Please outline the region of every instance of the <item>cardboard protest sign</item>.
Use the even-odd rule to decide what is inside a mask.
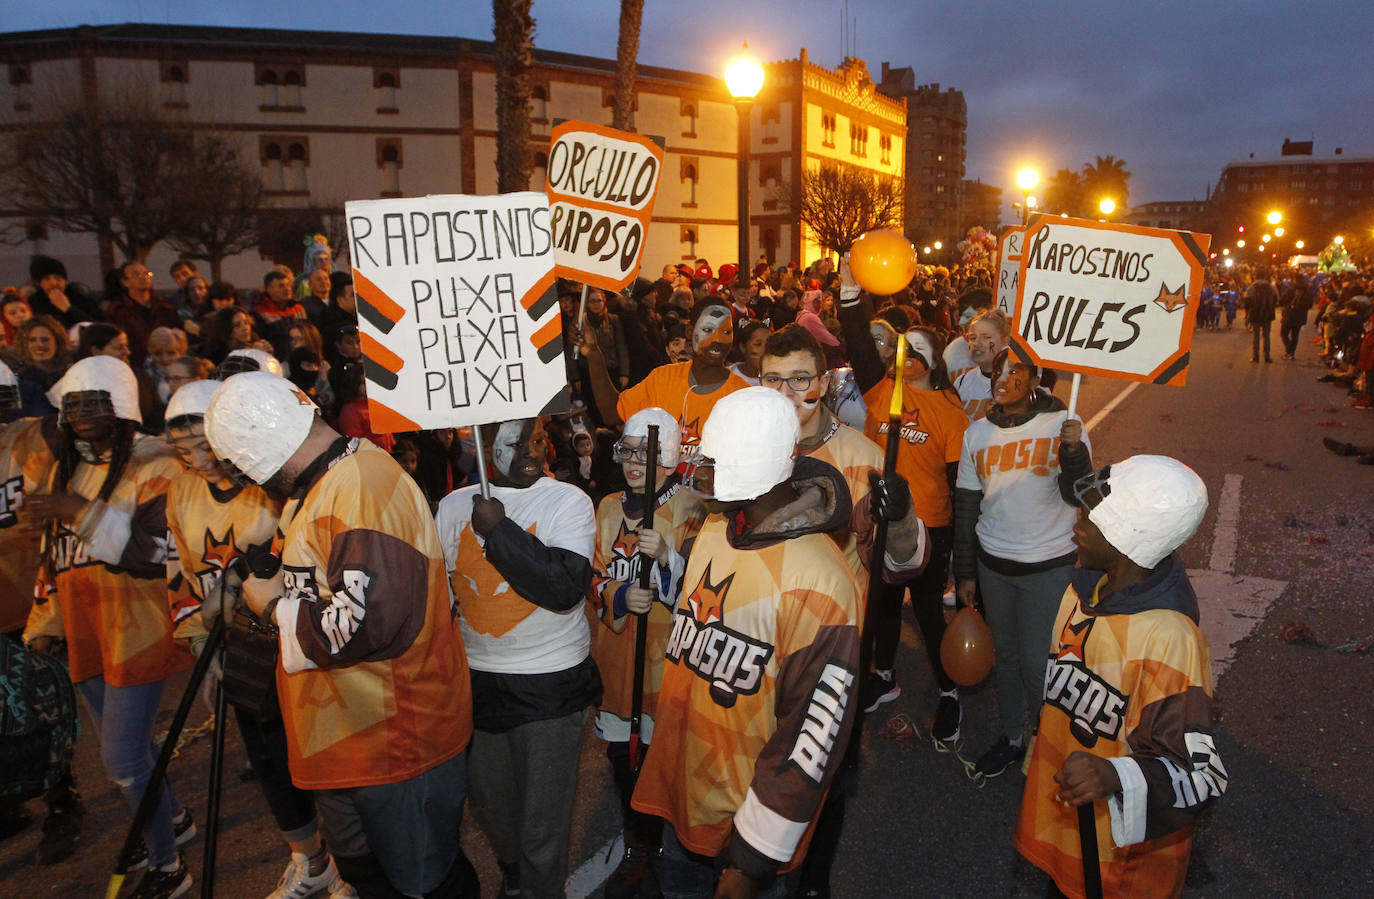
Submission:
[[[1013,349],[1021,358],[1057,369],[1153,383],[1184,385],[1210,235],[1059,217],[1037,216],[1028,225],[1018,272],[1019,286],[1014,317]]]
[[[650,138],[584,122],[569,121],[554,126],[547,167],[547,191],[552,213],[551,222],[558,275],[604,289],[619,290],[631,282],[639,268],[663,165],[663,149]]]
[[[489,196],[452,195],[350,202],[345,205],[372,429],[380,433],[473,425],[563,411],[569,406],[560,311],[557,301],[549,208],[543,193],[523,192]]]
[[[999,268],[996,295],[997,308],[1011,318],[1014,312],[1018,292],[1019,276],[1019,266],[1023,248],[1025,229],[1018,226],[1013,226],[1004,230],[999,242]]]

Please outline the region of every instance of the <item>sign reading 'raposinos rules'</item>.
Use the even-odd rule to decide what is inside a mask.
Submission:
[[[345,204],[372,430],[381,433],[484,424],[566,410],[569,402],[560,314],[555,286],[553,241],[547,197],[534,191],[488,196],[451,195],[351,202]]]
[[[1180,385],[1185,382],[1196,310],[1199,300],[1209,235],[1040,215],[1032,219],[1023,238],[1014,319],[1013,349],[1021,358],[1056,369],[1148,382]]]

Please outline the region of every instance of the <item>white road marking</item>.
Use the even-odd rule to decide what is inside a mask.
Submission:
[[[1237,645],[1252,633],[1287,586],[1288,582],[1233,574],[1238,543],[1243,476],[1228,473],[1224,478],[1221,496],[1217,503],[1217,514],[1208,569],[1189,570],[1188,575],[1199,601],[1200,625],[1210,644],[1214,683],[1219,680],[1235,659]]]
[[[618,834],[609,842],[593,853],[590,858],[568,877],[565,884],[566,899],[585,899],[604,884],[620,861],[622,854],[620,848],[622,837]]]
[[[1085,431],[1091,432],[1101,421],[1133,392],[1139,387],[1141,382],[1133,381],[1087,422],[1084,426]]]
[[[1238,538],[1242,475],[1228,474],[1225,478],[1221,497],[1217,505],[1217,514],[1212,551],[1209,563],[1209,569],[1216,572],[1231,572],[1234,566]]]

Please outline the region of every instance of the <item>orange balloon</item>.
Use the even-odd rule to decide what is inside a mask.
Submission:
[[[995,653],[991,631],[981,615],[972,607],[963,607],[953,618],[948,625],[940,647],[941,662],[948,676],[961,686],[971,687],[981,682],[988,674],[993,666]]]
[[[916,273],[918,264],[916,248],[903,234],[888,230],[873,230],[862,234],[850,249],[849,258],[850,270],[856,282],[869,293],[877,295],[891,295],[907,287]]]

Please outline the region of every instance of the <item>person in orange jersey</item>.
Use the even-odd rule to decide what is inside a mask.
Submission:
[[[645,752],[653,737],[653,719],[662,676],[664,655],[687,556],[706,513],[698,500],[683,487],[676,471],[679,455],[678,425],[667,411],[652,406],[632,415],[613,451],[626,479],[626,490],[605,497],[597,508],[597,540],[589,607],[602,626],[593,625],[593,653],[606,690],[595,722],[596,733],[605,743],[624,822],[624,855],[604,887],[606,899],[625,899],[656,890],[652,863],[661,842],[661,820],[632,810],[630,801],[638,773],[631,756],[631,732],[637,627],[647,626],[640,739]],[[644,526],[644,491],[650,464],[655,466],[653,526]],[[650,425],[658,425],[658,459],[649,460],[647,442]],[[638,586],[644,559],[653,559],[649,589]],[[645,618],[631,619],[630,613],[644,614]]]
[[[829,534],[848,523],[851,505],[844,479],[834,468],[811,457],[793,458],[800,427],[792,403],[777,392],[760,386],[736,392],[716,403],[702,434],[701,453],[684,480],[712,512],[693,545],[666,650],[653,747],[641,771],[631,806],[665,820],[660,878],[663,895],[677,897],[781,897],[785,881],[776,875],[801,863],[809,834],[844,753],[856,712],[860,598],[853,572]]]
[[[343,436],[325,424],[306,394],[285,378],[255,370],[230,376],[213,396],[204,417],[205,436],[231,477],[260,486],[284,504],[270,554],[250,554],[242,598],[258,618],[278,627],[280,655],[276,677],[293,783],[314,792],[322,832],[340,873],[362,896],[476,896],[476,875],[456,841],[467,784],[467,748],[473,730],[468,668],[445,579],[443,551],[423,493],[393,458],[369,442]]]
[[[55,640],[66,639],[70,673],[95,722],[107,773],[133,811],[149,784],[155,760],[151,739],[165,680],[191,661],[173,642],[165,583],[168,551],[165,511],[168,487],[183,468],[163,439],[141,436],[137,380],[126,362],[114,356],[92,356],[75,363],[48,394],[60,410],[61,433],[56,466],[46,492],[29,495],[20,513],[46,525],[35,603],[24,635],[31,648],[46,652]],[[146,854],[135,861],[149,866],[134,895],[163,896],[190,889],[191,877],[176,848],[196,833],[189,815],[167,783],[144,834]]]
[[[1207,490],[1197,474],[1176,459],[1140,454],[1078,479],[1073,489],[1080,507],[1073,535],[1078,563],[1061,603],[1048,653],[1043,703],[1014,840],[1021,854],[1053,877],[1050,895],[1085,896],[1079,807],[1092,804],[1092,825],[1086,841],[1096,843],[1103,896],[1179,896],[1183,891],[1196,816],[1225,792],[1229,778],[1217,751],[1212,714],[1212,673],[1208,643],[1198,624],[1198,603],[1177,550],[1194,532],[1207,512]]]

